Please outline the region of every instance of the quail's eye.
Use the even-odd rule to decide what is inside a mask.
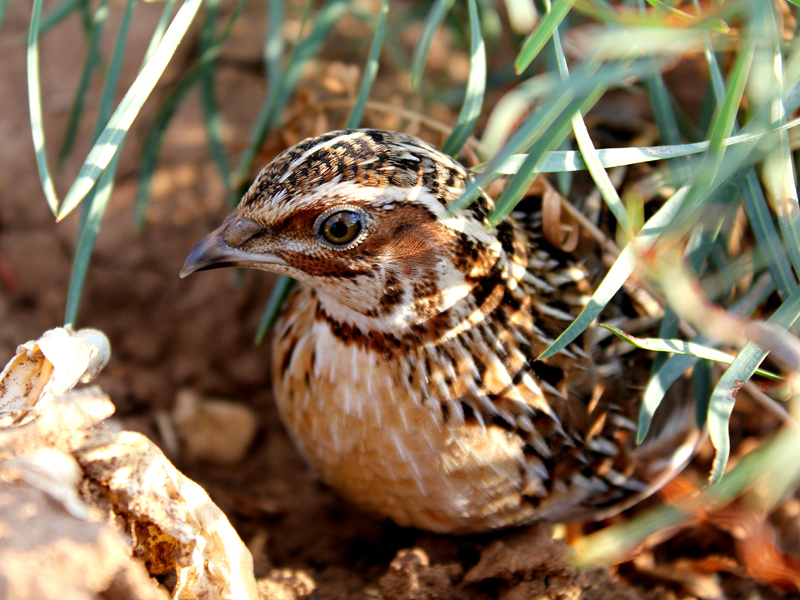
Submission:
[[[354,211],[343,210],[332,214],[323,220],[320,226],[320,232],[327,241],[335,245],[345,245],[354,240],[362,230],[363,217]]]

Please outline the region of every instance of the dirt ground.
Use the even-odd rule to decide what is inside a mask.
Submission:
[[[169,132],[154,183],[147,227],[139,233],[133,229],[132,210],[141,143],[157,102],[149,102],[130,136],[87,280],[78,325],[102,329],[112,341],[112,360],[97,382],[118,407],[114,419],[125,428],[143,432],[162,447],[179,468],[202,485],[228,516],[254,554],[257,576],[289,582],[297,594],[321,599],[564,598],[783,597],[782,590],[754,583],[741,568],[710,570],[706,579],[669,578],[641,562],[578,574],[566,564],[567,544],[551,538],[553,527],[545,524],[490,535],[455,538],[400,528],[357,511],[316,480],[287,439],[272,403],[269,344],[253,345],[252,338],[274,279],[268,274],[250,273],[242,280],[233,271],[213,271],[181,281],[177,275],[187,253],[226,213],[224,187],[209,157],[196,95],[181,110]],[[28,123],[24,39],[29,17],[29,3],[11,2],[0,32],[0,344],[0,357],[11,357],[16,346],[62,323],[77,226],[76,215],[57,225],[48,210],[39,185]],[[172,411],[179,391],[246,403],[257,417],[258,432],[246,456],[234,466],[193,459],[174,439]],[[242,148],[265,93],[260,55],[264,29],[262,7],[253,4],[236,26],[219,64],[218,91],[227,121],[225,135],[232,157]],[[341,125],[342,111],[320,111],[312,118],[292,119],[325,98],[335,98],[353,82],[364,51],[346,32],[367,33],[364,26],[349,17],[333,42],[289,108],[288,125],[268,139],[262,162],[299,138]],[[71,18],[42,39],[43,94],[51,164],[65,124],[84,49],[77,19]],[[719,534],[688,533],[648,553],[653,562],[733,555],[731,539]],[[131,81],[160,11],[159,4],[139,5],[122,78],[123,86]],[[388,64],[374,95],[379,101],[402,103],[407,90]],[[85,122],[79,147],[58,179],[62,196],[84,158],[92,123]],[[158,99],[192,60],[192,43],[184,43],[170,66]],[[444,48],[433,50],[431,73],[449,59],[452,78],[464,77],[465,67]],[[365,124],[389,128],[403,126],[397,117],[368,114]],[[114,1],[105,45],[109,47],[122,6]],[[450,119],[446,108],[435,105],[428,113]],[[99,98],[97,84],[88,98],[93,111]]]

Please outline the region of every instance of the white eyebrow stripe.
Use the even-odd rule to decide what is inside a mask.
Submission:
[[[357,131],[346,134],[343,134],[321,142],[315,145],[306,151],[299,157],[292,162],[278,181],[278,183],[283,183],[292,173],[296,167],[305,161],[312,154],[322,149],[330,147],[342,141],[365,136],[362,131]]]

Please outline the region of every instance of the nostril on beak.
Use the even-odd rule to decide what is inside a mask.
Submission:
[[[246,242],[254,236],[254,235],[267,232],[270,228],[266,228],[248,217],[240,217],[225,230],[223,237],[224,242],[229,246],[233,248],[240,248]]]

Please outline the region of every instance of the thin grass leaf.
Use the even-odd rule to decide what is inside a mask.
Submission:
[[[87,197],[85,206],[89,208],[84,211],[85,219],[81,225],[78,242],[74,253],[65,313],[65,324],[75,325],[77,319],[82,293],[92,254],[100,228],[113,188],[115,175],[120,154],[114,156],[102,175],[96,187]]]
[[[279,83],[283,71],[281,63],[283,58],[285,45],[281,32],[284,21],[284,0],[270,0],[268,3],[268,18],[267,29],[264,48],[264,56],[268,86],[270,90],[276,89]]]
[[[3,20],[6,10],[8,4],[8,0],[0,0],[0,31],[2,30],[2,26]]]
[[[661,141],[668,145],[678,145],[681,141],[681,137],[674,105],[668,92],[661,73],[656,61],[652,61],[654,74],[644,81],[649,96],[659,135]],[[689,175],[685,164],[679,164],[672,167],[678,169],[674,177],[685,179]]]
[[[606,305],[633,272],[639,261],[639,256],[651,249],[681,208],[689,192],[689,186],[684,186],[673,195],[645,224],[639,232],[622,251],[592,296],[589,302],[576,318],[538,358],[541,360],[552,356],[564,348],[578,337],[600,313]]]
[[[628,213],[613,184],[603,166],[589,134],[587,127],[580,112],[576,112],[572,119],[572,128],[580,151],[595,184],[600,192],[602,197],[621,227],[628,237],[632,237],[634,233]],[[558,68],[563,79],[568,79],[569,75],[567,62],[560,39],[558,28],[553,31],[553,42]]]
[[[77,316],[88,267],[102,220],[114,186],[114,178],[124,139],[120,143],[119,148],[93,190],[88,194],[82,211],[78,243],[73,260],[73,268],[71,273],[65,318],[65,323],[75,323]],[[117,34],[107,75],[102,91],[93,135],[96,140],[107,124],[118,82],[136,0],[128,0]]]
[[[746,175],[741,190],[744,207],[758,247],[769,269],[783,299],[787,298],[796,285],[787,256],[773,222],[771,212],[768,206],[758,176],[751,169]],[[713,92],[719,104],[723,102],[726,92],[726,86],[708,34],[706,34],[706,46],[705,55],[708,65]],[[738,131],[738,124],[734,121],[734,131]]]
[[[576,0],[555,0],[552,5],[551,10],[540,20],[535,29],[525,41],[514,63],[515,72],[519,74],[525,71],[551,37],[553,33],[569,12]]]
[[[768,353],[752,342],[748,342],[720,378],[711,395],[708,412],[708,427],[710,439],[716,451],[709,480],[713,484],[721,480],[726,469],[730,454],[729,420],[735,401],[735,397],[743,382],[749,380]],[[800,315],[800,287],[794,290],[791,295],[766,322],[788,329]]]
[[[787,461],[787,457],[797,456],[800,451],[800,440],[794,427],[786,427],[763,446],[743,457],[725,478],[716,485],[707,488],[684,510],[672,505],[661,505],[621,524],[606,528],[580,539],[573,545],[575,566],[580,569],[588,569],[623,561],[650,536],[695,520],[698,512],[710,512],[716,508],[725,506],[749,490],[757,491],[756,498],[763,499],[759,507],[753,509],[764,514],[768,514],[781,496],[777,493],[795,488],[800,474],[800,461]],[[765,492],[773,492],[766,497]]]
[[[85,34],[88,35],[91,28],[92,14],[90,3],[90,0],[78,0],[76,8],[77,8],[81,24]]]
[[[379,59],[385,35],[386,21],[389,9],[389,4],[388,0],[382,0],[378,21],[361,82],[355,103],[348,117],[345,127],[345,129],[352,129],[360,126],[365,108],[368,99],[379,68]]]
[[[641,443],[649,429],[653,415],[663,399],[668,389],[690,368],[696,363],[696,359],[690,356],[677,354],[668,358],[659,368],[654,370],[645,388],[640,409],[637,437],[637,443]],[[759,279],[751,289],[728,310],[734,314],[741,316],[750,316],[769,296],[775,289],[774,281],[768,273]],[[698,344],[711,345],[715,341],[700,334],[693,341]],[[705,398],[696,398],[695,402],[703,402],[706,407],[709,399]],[[706,421],[707,411],[702,417],[702,423]]]
[[[678,339],[646,338],[641,338],[630,335],[618,328],[607,324],[600,324],[600,326],[614,333],[617,337],[638,348],[649,351],[685,355],[730,365],[735,357],[715,348],[694,342],[689,342]],[[762,369],[756,369],[755,374],[759,375],[772,380],[782,380],[781,375]]]
[[[486,84],[486,52],[475,0],[468,0],[471,43],[470,52],[470,70],[463,104],[454,128],[441,147],[443,153],[456,157],[461,151],[474,129],[482,108]]]
[[[262,343],[267,333],[272,327],[280,314],[281,309],[292,288],[296,282],[290,277],[281,275],[277,279],[272,290],[270,298],[260,321],[254,340],[256,344]]]
[[[651,368],[651,375],[646,386],[638,416],[637,443],[642,443],[648,432],[655,412],[660,405],[668,389],[688,369],[697,361],[693,358],[682,355],[669,356],[662,353],[656,355]],[[683,260],[688,262],[699,274],[710,253],[726,219],[726,214],[722,212],[716,216],[716,227],[712,221],[708,226],[702,224],[693,231],[683,253]],[[775,288],[768,274],[761,277],[742,299],[738,301],[731,310],[749,310],[745,314],[749,315],[767,296]],[[664,338],[672,338],[678,333],[679,320],[672,306],[667,306],[659,330],[659,337]],[[703,397],[695,396],[695,406],[698,417],[698,426],[703,426],[706,418],[709,393]],[[701,335],[692,341],[699,344],[704,344],[708,341]],[[747,302],[760,292],[758,303]],[[701,411],[697,408],[702,404],[706,407]]]
[[[658,8],[670,13],[675,17],[681,20],[692,22],[696,20],[696,17],[684,11],[682,11],[660,0],[646,0],[648,4],[649,4],[655,8]]]
[[[251,132],[248,147],[243,153],[234,176],[234,193],[231,198],[232,202],[239,201],[237,196],[247,184],[254,159],[262,146],[267,134],[279,117],[288,100],[294,91],[306,63],[314,57],[336,23],[347,10],[348,0],[330,0],[327,4],[317,12],[317,17],[311,32],[300,42],[295,47],[289,62],[276,89],[271,91],[264,105]]]
[[[157,82],[186,32],[203,0],[186,0],[179,10],[163,37],[152,57],[145,65],[123,98],[106,127],[93,147],[70,190],[65,198],[58,215],[58,220],[62,220],[79,204],[96,182],[113,157],[136,116]]]
[[[209,149],[218,171],[227,190],[231,183],[231,170],[222,139],[223,122],[216,98],[215,89],[214,62],[208,62],[202,72],[200,83],[201,104]],[[220,0],[212,0],[207,3],[207,9],[200,37],[200,45],[203,52],[209,49],[214,44],[215,32]]]
[[[672,226],[673,233],[677,236],[683,236],[695,226],[705,213],[705,207],[710,199],[717,198],[721,201],[726,195],[730,196],[730,190],[725,187],[733,184],[748,173],[763,157],[763,149],[757,146],[756,141],[746,141],[727,148],[724,153],[707,153],[699,165],[694,163],[695,173],[692,179],[692,189],[685,208]],[[745,135],[755,134],[759,137],[771,131],[768,122],[768,111],[759,110],[741,132]]]
[[[236,177],[236,188],[240,187],[250,169],[255,155],[292,93],[299,79],[301,71],[306,62],[315,55],[337,21],[343,15],[346,8],[345,2],[338,0],[331,0],[318,15],[316,22],[308,36],[296,45],[286,69],[282,74],[277,86],[270,93],[251,135],[251,143],[241,160]],[[255,340],[259,344],[274,323],[295,280],[282,275],[277,280],[259,325]],[[231,203],[239,200],[232,193]],[[311,4],[307,3],[307,18]]]
[[[223,121],[216,98],[213,71],[207,67],[201,79],[201,102],[210,153],[226,189],[230,188],[231,180],[231,169],[222,139]]]
[[[410,70],[410,84],[412,92],[418,92],[420,87],[422,76],[433,36],[441,25],[446,15],[449,11],[455,0],[434,0],[429,11],[414,50],[412,62]]]
[[[730,136],[735,124],[737,114],[743,97],[745,86],[755,52],[755,41],[748,36],[743,43],[742,47],[736,55],[728,77],[729,84],[721,106],[712,119],[711,129],[708,135],[709,143],[709,151],[700,172],[703,179],[698,183],[698,187],[702,186],[713,180],[717,173],[724,151],[724,140]]]
[[[134,226],[140,230],[145,224],[148,205],[150,187],[158,160],[158,154],[167,128],[178,107],[187,94],[200,79],[206,66],[215,60],[232,29],[233,25],[242,13],[247,4],[247,0],[239,0],[221,32],[216,36],[214,41],[201,55],[197,61],[179,81],[162,103],[149,130],[144,144],[140,163],[138,187],[134,207]],[[231,186],[229,175],[226,185]]]
[[[538,90],[536,95],[542,98],[541,106],[530,115],[515,129],[506,142],[493,156],[481,174],[469,182],[462,195],[448,206],[448,214],[454,214],[470,204],[484,187],[501,176],[497,169],[498,165],[502,165],[510,156],[523,150],[530,149],[541,140],[533,159],[530,154],[522,161],[537,162],[536,169],[540,172],[549,146],[558,146],[566,133],[571,116],[578,110],[585,110],[605,87],[624,78],[637,76],[639,70],[636,65],[623,65],[616,63],[607,66],[585,65],[579,69],[566,81],[555,80]],[[503,216],[498,211],[493,217]],[[529,163],[525,168],[531,168]]]
[[[504,33],[503,21],[498,10],[498,3],[490,0],[477,0],[477,6],[479,13],[482,35],[488,47],[497,47],[501,41],[501,37]],[[528,31],[523,32],[528,34]]]
[[[27,75],[30,119],[32,135],[40,181],[48,204],[53,214],[57,214],[59,201],[47,162],[45,135],[41,99],[41,93],[38,40],[39,34],[39,22],[43,0],[34,0],[32,11],[27,48]]]
[[[162,13],[152,35],[144,56],[143,63],[147,63],[151,58],[162,38],[169,23],[169,18],[173,10],[177,0],[166,0]]]
[[[38,27],[38,32],[40,36],[47,32],[52,28],[60,23],[72,13],[78,6],[80,0],[62,0],[48,11],[42,18]]]
[[[134,207],[134,225],[135,229],[141,229],[145,224],[149,201],[151,183],[158,161],[158,154],[162,144],[164,135],[170,122],[181,102],[199,79],[203,71],[203,63],[197,62],[190,70],[178,83],[162,103],[152,123],[145,140],[139,167],[138,187]]]
[[[596,153],[600,166],[606,169],[616,167],[650,162],[672,158],[689,156],[707,151],[709,147],[708,141],[670,146],[631,147],[621,148],[597,149]],[[588,169],[587,163],[579,151],[554,151],[545,153],[541,167],[541,173],[551,173],[563,171],[576,171]],[[494,167],[493,172],[500,175],[512,175],[518,172],[527,155],[523,154],[515,154],[510,156],[501,164]],[[762,134],[738,135],[726,139],[726,145],[733,145],[741,143],[751,143],[761,138]],[[474,172],[482,173],[486,170],[488,164],[484,163],[473,168]],[[794,125],[800,125],[800,121],[794,120]]]
[[[539,99],[543,98],[552,91],[558,80],[551,71],[532,77],[522,82],[500,98],[496,103],[489,117],[481,139],[481,156],[494,157],[519,124],[534,107]]]
[[[103,87],[97,113],[96,124],[93,135],[93,140],[97,140],[107,125],[111,114],[121,71],[121,66],[125,56],[125,48],[127,41],[134,8],[137,0],[127,0],[125,9],[115,41],[111,60]]]
[[[692,371],[692,387],[694,396],[695,412],[695,421],[698,428],[705,428],[707,421],[709,403],[711,394],[713,390],[713,362],[708,360],[698,360],[694,365]]]
[[[494,209],[487,219],[490,226],[495,226],[504,218],[511,213],[530,187],[536,177],[541,173],[540,166],[548,149],[561,143],[566,136],[571,127],[574,114],[588,110],[602,95],[605,90],[603,86],[590,91],[587,96],[571,99],[567,105],[555,104],[549,106],[544,118],[540,123],[543,127],[541,133],[532,146],[520,170],[510,181],[497,201]]]
[[[773,147],[766,156],[763,167],[763,181],[777,216],[784,242],[796,274],[800,275],[800,203],[795,182],[795,172],[788,132],[784,129],[776,134]],[[759,47],[756,53],[753,81],[749,91],[749,96],[754,103],[770,104],[770,120],[773,125],[783,125],[786,120],[786,113],[782,100],[784,94],[783,75],[784,68],[778,32],[778,25],[771,5],[767,5],[763,10],[757,11],[757,19],[760,25],[759,38],[771,40],[767,47]]]
[[[98,53],[103,29],[108,13],[107,0],[101,0],[94,14],[89,36],[88,48],[71,108],[61,147],[58,154],[57,163],[57,169],[61,169],[74,144],[81,117],[85,114],[84,107],[85,99],[92,74],[98,63]]]

